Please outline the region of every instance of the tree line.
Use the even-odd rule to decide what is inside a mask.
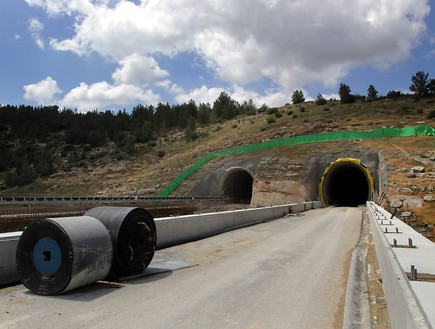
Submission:
[[[429,73],[422,71],[417,71],[411,78],[412,83],[409,87],[409,89],[417,100],[421,98],[435,95],[435,79],[429,79]],[[352,94],[349,84],[340,83],[338,93],[342,104],[352,103],[357,100],[370,101],[382,98],[373,84],[368,86],[367,95]],[[292,100],[293,104],[304,103],[305,98],[302,90],[295,90],[292,95]],[[399,91],[392,90],[387,93],[386,98],[392,99],[400,97],[403,94]],[[327,101],[320,92],[316,97],[315,101],[317,105],[324,105]]]
[[[141,143],[152,149],[157,145],[156,141],[159,137],[168,135],[175,129],[184,130],[186,140],[191,141],[198,138],[197,125],[201,125],[228,120],[240,115],[253,115],[269,108],[265,105],[258,108],[252,100],[239,103],[230,97],[224,90],[212,104],[204,103],[197,104],[192,100],[185,103],[174,105],[160,103],[156,106],[140,104],[132,108],[130,112],[124,110],[116,112],[108,111],[100,112],[96,110],[91,112],[83,113],[70,109],[61,109],[57,106],[52,106],[6,105],[0,107],[0,172],[6,172],[5,179],[7,187],[24,185],[33,181],[36,177],[49,175],[55,171],[55,163],[53,151],[56,147],[62,146],[61,155],[75,150],[79,147],[85,152],[90,150],[113,142],[119,151],[117,155],[131,155],[135,150],[135,144]],[[163,156],[164,152],[160,151],[156,155]],[[85,158],[84,154],[77,157]]]

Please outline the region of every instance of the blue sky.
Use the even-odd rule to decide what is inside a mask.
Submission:
[[[319,92],[327,98],[336,96],[340,82],[348,83],[353,93],[366,95],[368,86],[372,83],[383,96],[390,90],[408,91],[412,75],[419,70],[427,71],[431,78],[435,78],[435,15],[428,0],[356,0],[350,1],[300,0],[221,0],[138,0],[134,1],[102,0],[4,0],[0,2],[0,104],[57,105],[82,111],[131,109],[136,104],[180,103],[190,100],[212,103],[223,89],[240,102],[251,99],[258,105],[278,106],[290,102],[293,90],[302,89],[307,99],[315,98]]]

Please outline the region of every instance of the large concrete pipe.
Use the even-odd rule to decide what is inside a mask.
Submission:
[[[102,222],[109,231],[112,240],[114,251],[113,262],[109,277],[113,278],[137,274],[142,273],[150,263],[154,255],[156,244],[157,236],[155,223],[153,218],[146,209],[131,207],[119,207],[103,206],[94,208],[85,213],[85,216],[91,216],[96,218]]]
[[[372,199],[375,188],[374,183],[374,179],[367,166],[358,159],[348,158],[340,158],[329,165],[324,172],[320,182],[319,192],[321,201],[324,206],[334,205],[335,206],[356,206],[361,205]]]
[[[112,245],[109,233],[104,225],[95,218],[85,216],[83,217],[75,217],[53,218],[36,221],[26,228],[22,234],[18,243],[16,254],[17,270],[20,281],[32,292],[43,295],[57,294],[104,279],[108,275],[112,262]]]

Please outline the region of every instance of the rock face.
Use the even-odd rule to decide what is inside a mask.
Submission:
[[[302,202],[306,201],[307,192],[304,186],[298,182],[289,180],[277,181],[262,180],[260,179],[253,182],[253,194],[252,198],[251,205],[255,206],[276,205],[283,204],[291,202],[292,203]]]
[[[394,195],[389,198],[389,207],[394,208],[404,208],[402,207],[409,208],[419,208],[423,206],[423,199],[420,198],[415,196],[401,195]]]
[[[391,166],[391,163],[396,163],[401,166],[390,167],[388,172],[383,176],[384,182],[384,192],[387,196],[387,203],[381,204],[392,213],[398,214],[397,216],[413,227],[419,232],[429,238],[434,239],[433,225],[427,223],[433,223],[429,217],[428,222],[426,222],[416,216],[415,213],[416,209],[424,207],[427,209],[431,208],[435,199],[434,191],[435,167],[435,152],[422,152],[414,151],[412,155],[396,154],[389,154],[390,159],[394,158],[394,161],[386,161],[380,166]],[[420,165],[415,165],[417,161]]]

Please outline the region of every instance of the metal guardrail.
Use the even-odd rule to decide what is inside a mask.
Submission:
[[[218,196],[177,196],[159,197],[151,196],[153,197],[143,196],[127,196],[125,197],[0,197],[0,203],[17,202],[37,202],[70,201],[145,201],[143,200],[155,201],[166,200],[164,201],[173,200],[191,201],[200,200],[225,200],[230,199],[228,197]]]

